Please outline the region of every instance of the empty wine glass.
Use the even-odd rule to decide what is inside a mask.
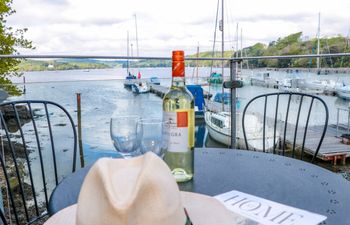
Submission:
[[[138,124],[139,124],[139,133],[138,133],[140,141],[140,150],[142,154],[151,151],[161,157],[163,157],[166,147],[166,143],[167,143],[164,136],[164,126],[165,124],[162,119],[154,118],[151,118],[147,119],[141,119]]]
[[[115,115],[111,117],[110,126],[110,133],[112,141],[116,150],[125,158],[133,157],[139,154],[140,140],[138,133],[140,128],[138,125],[138,121],[140,120],[140,117],[136,115],[131,115],[123,116]]]

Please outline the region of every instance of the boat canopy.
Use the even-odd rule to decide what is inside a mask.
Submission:
[[[187,89],[191,92],[195,100],[195,106],[197,106],[199,111],[202,111],[204,108],[205,103],[204,100],[203,90],[201,86],[199,85],[186,85]]]
[[[223,93],[216,93],[216,95],[214,97],[214,101],[217,102],[221,103],[224,102],[224,104],[228,104],[227,105],[231,103],[230,100],[231,102],[231,97],[230,93],[225,92]]]
[[[136,79],[136,76],[132,74],[129,72],[129,73],[126,77],[127,80]]]
[[[222,102],[226,105],[230,105],[231,103],[231,94],[226,92],[222,93],[216,93],[216,95],[214,97],[213,101],[215,102],[222,103]],[[238,109],[240,108],[240,104],[241,102],[240,98],[236,97],[236,108]]]
[[[209,83],[218,84],[223,82],[223,77],[221,73],[219,73],[213,72],[210,76],[209,81],[208,79]]]

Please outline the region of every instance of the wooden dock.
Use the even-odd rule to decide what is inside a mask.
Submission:
[[[346,144],[342,142],[341,134],[349,132],[345,127],[338,127],[338,133],[335,125],[328,125],[324,139],[317,156],[318,159],[325,161],[331,161],[336,166],[339,160],[345,166],[346,158],[350,156],[350,145]],[[319,125],[320,126],[314,126],[308,127],[305,143],[304,149],[305,153],[312,156],[315,152],[320,140],[323,130],[323,126]],[[288,123],[287,125],[286,140],[285,140],[287,152],[286,151],[287,156],[292,149],[292,144],[294,141],[295,128],[296,128],[294,124]],[[300,154],[305,130],[305,127],[299,126],[297,130],[296,145],[296,152]],[[284,121],[279,121],[277,124],[277,130],[279,133],[279,142],[280,144],[277,148],[281,149],[283,143],[284,133]],[[266,119],[267,128],[266,132],[273,131],[274,123],[274,119],[268,116]],[[259,119],[262,123],[262,115],[253,113],[260,118]],[[241,124],[241,121],[237,122]]]
[[[336,166],[339,160],[344,166],[347,157],[350,157],[350,145],[343,144],[341,137],[338,137],[343,133],[347,133],[346,129],[339,128],[337,135],[337,133],[335,125],[329,125],[325,136],[317,157],[318,158],[324,161],[331,161]],[[322,126],[315,126],[309,128],[307,132],[307,138],[305,144],[305,152],[308,154],[313,155],[318,144],[320,139],[322,130]],[[224,110],[222,110],[222,104],[215,102],[207,101],[208,93],[204,93],[206,105],[211,111],[221,112],[219,111],[230,111],[230,105],[224,105]],[[151,92],[162,98],[169,89],[167,87],[159,85],[151,85]],[[293,142],[294,136],[295,126],[289,123],[287,127],[286,142],[288,146]],[[304,127],[299,127],[297,133],[298,133],[296,141],[296,149],[300,149],[302,145],[302,140],[304,132]],[[283,138],[283,134],[281,134],[281,139]],[[269,118],[268,121],[273,119]]]
[[[264,80],[260,80],[255,78],[251,78],[250,81],[251,86],[256,86],[274,89],[277,89],[281,91],[290,92],[296,92],[308,94],[317,95],[326,95],[335,96],[336,94],[336,90],[331,90],[325,89],[319,90],[306,88],[305,86],[299,85],[298,84],[288,88],[283,87],[279,87],[278,81],[276,79],[275,83],[270,79]]]
[[[163,98],[166,92],[167,93],[169,90],[169,88],[164,86],[158,85],[150,84],[150,92],[155,94],[160,97]]]
[[[318,153],[317,158],[326,161],[331,161],[336,166],[339,160],[344,166],[347,157],[350,157],[350,145],[342,143],[342,138],[339,136],[337,136],[336,125],[329,125],[326,132],[323,142]],[[320,140],[323,130],[323,126],[314,126],[308,128],[305,143],[304,149],[305,153],[312,156],[315,152]],[[295,125],[288,123],[287,128],[286,138],[285,142],[287,147],[286,150],[291,152],[293,141],[294,143]],[[296,146],[295,148],[297,153],[301,150],[305,128],[306,127],[298,127],[297,131]],[[283,142],[284,134],[282,130],[284,129],[284,122],[280,121],[277,126],[277,129],[280,133],[279,137],[280,149]],[[267,123],[272,129],[274,123],[271,118],[267,118]],[[346,132],[345,128],[344,130],[338,129],[338,135]]]
[[[350,68],[319,68],[321,69],[315,68],[267,68],[267,71],[281,71],[289,73],[298,73],[302,72],[304,73],[306,72],[311,73],[324,75],[331,74],[346,74],[350,73]]]
[[[317,157],[318,158],[324,161],[332,161],[333,165],[337,165],[337,161],[340,160],[343,165],[345,165],[346,158],[350,156],[350,145],[343,144],[341,138],[336,136],[336,131],[335,127],[331,125],[332,126],[328,126],[325,136]],[[314,154],[320,139],[323,130],[323,126],[316,126],[308,128],[305,144],[305,153],[312,155]],[[294,137],[295,126],[288,124],[287,129],[291,132],[287,132],[286,139],[286,143],[292,144]],[[305,128],[299,127],[297,132],[298,134],[296,140],[296,147],[301,148]]]
[[[155,94],[160,97],[163,98],[166,92],[167,93],[169,91],[169,87],[161,86],[163,85],[158,85],[150,84],[150,92]],[[205,91],[203,91],[204,98],[212,97],[211,96],[211,94]]]
[[[217,112],[224,111],[230,111],[231,110],[230,105],[224,105],[224,110],[223,110],[223,106],[222,103],[210,101],[207,100],[213,95],[208,92],[204,91],[203,94],[206,107],[211,111]],[[155,94],[160,97],[163,98],[166,92],[167,93],[169,89],[170,88],[163,86],[150,84],[150,92]]]

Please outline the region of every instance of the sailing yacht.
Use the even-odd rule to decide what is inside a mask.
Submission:
[[[344,84],[341,86],[337,86],[336,88],[336,92],[339,97],[343,99],[350,100],[350,85],[346,85]]]
[[[127,62],[127,72],[128,74],[124,82],[124,87],[131,89],[131,90],[134,94],[138,94],[147,93],[150,91],[150,85],[148,81],[143,79],[141,79],[141,73],[139,69],[138,67],[138,69],[137,76],[133,75],[129,70],[129,59]],[[139,49],[138,38],[137,19],[136,14],[134,15],[135,21],[136,41],[136,56],[139,57]],[[129,34],[128,32],[127,41],[127,53],[129,57]],[[131,52],[132,54],[132,50],[131,48]],[[132,43],[131,46],[132,48]]]
[[[237,146],[231,146],[234,148],[236,147],[244,149],[246,148],[244,139],[243,132],[240,125],[241,117],[240,112],[232,117],[230,112],[222,110],[223,111],[218,111],[209,108],[210,104],[207,105],[204,118],[208,132],[211,138],[219,142],[229,146],[231,145],[231,118],[236,119],[237,121],[237,135],[236,140]],[[249,149],[259,150],[263,150],[263,126],[261,122],[256,115],[252,114],[248,114],[246,117],[246,128],[248,140],[248,145]],[[269,132],[265,135],[265,150],[268,151],[272,149],[279,139],[279,135],[277,134],[275,144],[273,141],[273,133]],[[224,33],[223,14],[223,9],[221,13],[222,19],[220,22],[220,30]],[[222,56],[224,51],[224,35],[222,35]],[[222,7],[225,2],[222,0]]]
[[[209,135],[215,140],[230,147],[231,143],[231,113],[223,111],[221,112],[217,112],[207,111],[205,114],[205,119],[208,130]],[[256,115],[252,114],[248,114],[244,117],[246,122],[245,125],[246,135],[248,139],[248,149],[262,151],[264,147],[263,144],[263,124]],[[269,152],[278,144],[279,136],[277,132],[274,143],[274,136],[272,129],[267,128],[265,136],[265,151]],[[242,128],[239,122],[241,119],[241,113],[236,114],[237,125],[237,135],[236,140],[237,148],[244,149],[246,148],[243,132]]]
[[[130,89],[131,89],[132,85],[133,85],[136,78],[136,76],[131,73],[130,70],[130,63],[128,58],[127,63],[127,76],[125,78],[124,83],[124,87]],[[127,32],[127,55],[129,58],[129,52],[130,54],[129,47],[129,32]]]

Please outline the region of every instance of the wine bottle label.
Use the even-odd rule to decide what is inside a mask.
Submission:
[[[191,148],[192,144],[191,138],[193,130],[190,129],[191,125],[191,110],[179,110],[175,112],[163,112],[163,119],[166,123],[165,128],[165,132],[166,142],[168,143],[167,147],[167,151],[172,152],[187,152]]]

